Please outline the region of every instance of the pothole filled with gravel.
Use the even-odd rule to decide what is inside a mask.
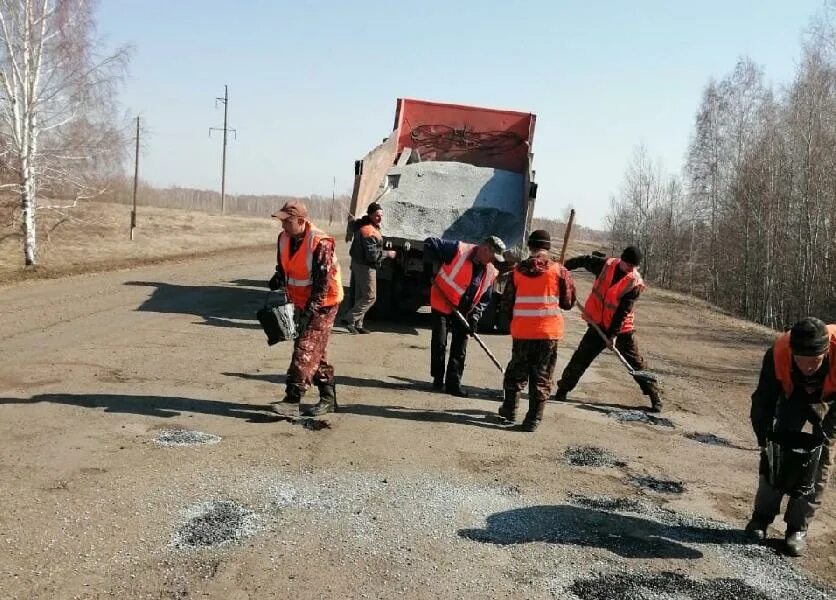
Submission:
[[[234,542],[249,536],[257,529],[256,524],[257,518],[254,512],[234,502],[228,501],[213,501],[196,505],[187,511],[186,522],[177,529],[173,545],[180,549],[191,548],[214,547]]]
[[[675,428],[674,423],[669,419],[662,417],[658,417],[641,410],[627,410],[615,409],[608,412],[609,416],[621,422],[636,422],[669,428]]]
[[[664,494],[678,495],[684,493],[686,490],[684,483],[676,481],[657,478],[649,476],[634,476],[630,478],[631,483],[641,488]]]
[[[620,460],[612,454],[601,448],[589,445],[582,445],[580,446],[571,446],[566,449],[563,456],[565,461],[572,466],[577,466],[601,468],[606,467],[614,467],[621,468],[626,466],[626,462]]]
[[[722,578],[702,580],[695,580],[678,573],[664,571],[660,573],[618,573],[602,574],[591,578],[577,579],[567,588],[580,600],[623,600],[627,599],[658,600],[678,599],[689,600],[771,600],[774,599],[738,578]]]
[[[710,433],[701,433],[696,432],[687,434],[685,437],[703,444],[727,447],[732,447],[733,445],[729,440]]]
[[[327,420],[319,419],[308,417],[303,417],[298,420],[298,424],[304,428],[311,431],[320,431],[326,429],[331,429],[331,425]]]
[[[180,429],[163,429],[158,432],[154,439],[155,444],[162,447],[181,447],[199,445],[208,445],[215,444],[221,441],[222,437],[205,432]]]

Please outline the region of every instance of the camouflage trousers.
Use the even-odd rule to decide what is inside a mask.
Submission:
[[[512,345],[512,357],[506,368],[503,385],[506,400],[514,399],[529,385],[529,410],[526,421],[538,421],[542,419],[543,410],[552,390],[554,372],[556,365],[558,345],[558,340],[522,340],[514,339]]]
[[[287,372],[286,385],[287,389],[295,388],[301,396],[312,383],[318,386],[334,383],[334,367],[327,362],[326,354],[329,337],[340,305],[336,305],[315,310],[306,329],[295,341],[291,362]]]

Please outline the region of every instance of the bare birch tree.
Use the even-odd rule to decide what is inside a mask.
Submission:
[[[3,165],[15,175],[14,182],[3,186],[19,194],[25,265],[37,265],[37,210],[44,207],[38,202],[41,197],[68,198],[71,205],[98,192],[92,174],[120,158],[119,130],[114,125],[114,90],[127,65],[129,54],[127,47],[103,56],[95,36],[94,7],[90,0],[0,0],[0,135]]]

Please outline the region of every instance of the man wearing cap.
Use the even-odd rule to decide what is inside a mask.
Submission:
[[[432,314],[431,361],[431,374],[433,378],[433,388],[438,391],[443,389],[449,394],[460,397],[467,397],[467,393],[461,386],[465,361],[468,335],[474,332],[482,315],[490,303],[493,284],[498,273],[493,263],[504,261],[505,244],[497,236],[490,236],[478,245],[432,237],[424,240],[424,260],[440,265],[432,284],[430,298]],[[449,359],[445,368],[448,332],[452,336]],[[468,320],[466,327],[453,313],[455,308]]]
[[[277,265],[268,285],[271,290],[284,289],[295,307],[298,318],[298,335],[287,374],[285,403],[299,404],[307,389],[313,383],[318,387],[320,399],[316,405],[300,406],[300,412],[308,417],[336,411],[337,407],[334,370],[326,358],[327,343],[343,296],[340,268],[335,253],[334,239],[316,228],[309,220],[307,208],[300,202],[292,201],[287,203],[273,216],[282,222],[282,231],[278,237]]]
[[[350,253],[351,261],[351,287],[354,304],[345,314],[341,322],[351,334],[366,334],[370,333],[364,326],[364,317],[376,301],[377,271],[385,258],[395,259],[395,251],[384,249],[384,241],[380,231],[383,218],[383,211],[380,204],[372,202],[367,209],[367,213],[363,218],[349,224],[349,235],[347,241],[351,241]]]
[[[590,323],[596,323],[606,334],[609,340],[605,343],[590,324],[558,382],[554,400],[565,401],[568,393],[574,388],[585,371],[596,357],[607,347],[616,348],[635,370],[644,370],[645,362],[639,351],[635,335],[634,305],[646,287],[638,271],[643,256],[637,247],[631,246],[624,249],[620,258],[590,255],[571,258],[565,262],[565,267],[570,270],[584,268],[597,276],[584,306],[583,319]],[[661,394],[656,383],[636,378],[644,395],[650,398],[652,412],[660,412],[662,408]]]
[[[785,543],[787,554],[800,557],[806,548],[807,529],[816,511],[821,505],[828,483],[833,462],[836,431],[836,325],[827,325],[819,319],[808,317],[796,323],[788,333],[782,334],[764,356],[758,385],[752,396],[751,420],[761,453],[759,486],[755,497],[753,515],[745,530],[756,540],[766,540],[768,527],[779,513],[784,492],[771,486],[766,476],[769,464],[765,449],[771,432],[801,432],[809,422],[813,432],[824,444],[811,493],[789,499],[784,519],[786,523]]]
[[[563,334],[564,326],[561,310],[570,310],[575,302],[575,291],[573,278],[566,268],[558,262],[550,259],[548,251],[551,247],[550,234],[544,230],[535,230],[528,238],[529,257],[516,266],[505,288],[502,299],[502,310],[511,315],[512,355],[504,376],[504,401],[499,410],[499,415],[509,423],[514,423],[520,394],[528,383],[529,389],[529,409],[519,429],[533,433],[542,419],[545,405],[552,391],[553,377],[557,356],[558,343]]]

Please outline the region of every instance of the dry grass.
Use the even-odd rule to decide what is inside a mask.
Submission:
[[[268,218],[224,217],[189,211],[148,207],[139,207],[135,240],[129,240],[130,207],[116,204],[89,202],[62,214],[48,210],[40,214],[39,235],[39,267],[24,269],[20,230],[7,226],[0,228],[0,282],[32,278],[48,278],[84,272],[122,268],[196,255],[227,251],[236,248],[268,246],[274,243],[278,230],[277,223]]]

